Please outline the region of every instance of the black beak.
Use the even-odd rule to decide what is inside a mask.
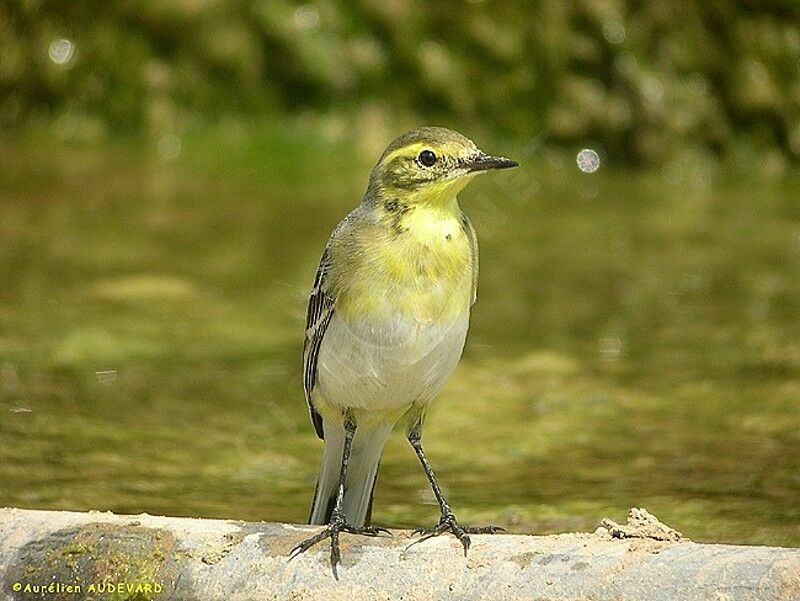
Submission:
[[[517,167],[519,163],[513,160],[503,157],[493,156],[487,155],[483,152],[479,152],[465,161],[464,165],[468,171],[473,172],[483,171],[493,169],[501,169]]]

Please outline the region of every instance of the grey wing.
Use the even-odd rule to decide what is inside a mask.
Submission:
[[[313,425],[319,438],[324,439],[322,417],[316,410],[312,401],[312,393],[317,381],[317,362],[321,343],[334,311],[334,300],[326,291],[326,280],[329,268],[329,248],[326,248],[321,259],[308,305],[303,353],[303,379],[305,395]]]
[[[462,212],[461,215],[461,224],[467,236],[471,246],[472,266],[473,275],[472,284],[472,297],[471,304],[474,304],[477,298],[477,287],[479,267],[479,259],[477,235],[471,223],[466,214]]]

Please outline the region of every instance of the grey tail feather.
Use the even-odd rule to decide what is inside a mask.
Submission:
[[[365,521],[365,525],[367,526],[371,525],[372,512],[373,508],[374,497],[374,493],[377,480],[377,473],[379,470],[380,464],[379,460],[376,470],[376,474],[373,480],[372,485],[372,489],[370,493],[366,516]]]
[[[318,477],[316,484],[313,500],[309,511],[308,524],[314,524],[314,518],[315,510],[319,501],[318,497],[320,493],[320,481]],[[325,523],[329,522],[331,517],[335,501],[335,495],[330,495],[328,501],[326,509],[325,508],[324,519]]]
[[[387,424],[365,430],[357,430],[353,441],[343,503],[343,510],[348,524],[355,526],[369,525],[371,517],[377,471],[384,444],[391,430],[391,425]],[[325,435],[325,446],[320,473],[309,518],[311,524],[329,524],[337,494],[344,434],[343,428],[336,429],[326,428]]]
[[[377,480],[377,473],[372,484],[372,490],[370,493],[369,501],[364,525],[367,526],[371,525],[371,521],[374,499],[374,492]],[[334,489],[334,494],[329,496],[324,515],[324,522],[329,523],[331,518],[336,498],[336,489]],[[309,515],[308,521],[309,525],[313,523],[314,508],[315,508],[317,501],[317,496],[319,492],[319,481],[317,481],[313,500]],[[379,471],[380,462],[378,464],[378,469]]]

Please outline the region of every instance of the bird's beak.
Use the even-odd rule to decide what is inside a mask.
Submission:
[[[480,151],[466,160],[464,164],[465,168],[470,172],[476,172],[494,169],[501,169],[517,167],[519,163],[513,160],[504,157],[494,156],[490,156]]]

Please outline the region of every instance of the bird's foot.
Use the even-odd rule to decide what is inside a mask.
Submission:
[[[439,522],[434,528],[420,528],[416,529],[412,532],[412,536],[418,534],[423,535],[420,539],[412,543],[412,545],[442,534],[448,532],[452,533],[461,543],[464,549],[464,554],[466,557],[471,541],[469,534],[492,534],[500,532],[505,532],[505,528],[497,526],[460,526],[452,512],[448,511],[443,513]]]
[[[331,553],[330,557],[333,574],[336,580],[338,580],[338,574],[337,567],[341,560],[341,554],[339,546],[339,534],[343,532],[360,535],[374,537],[384,533],[391,535],[391,533],[385,528],[367,526],[361,527],[353,526],[346,523],[343,514],[334,512],[328,525],[320,532],[308,538],[297,545],[290,551],[290,560],[303,553],[316,544],[328,538],[331,540]]]

